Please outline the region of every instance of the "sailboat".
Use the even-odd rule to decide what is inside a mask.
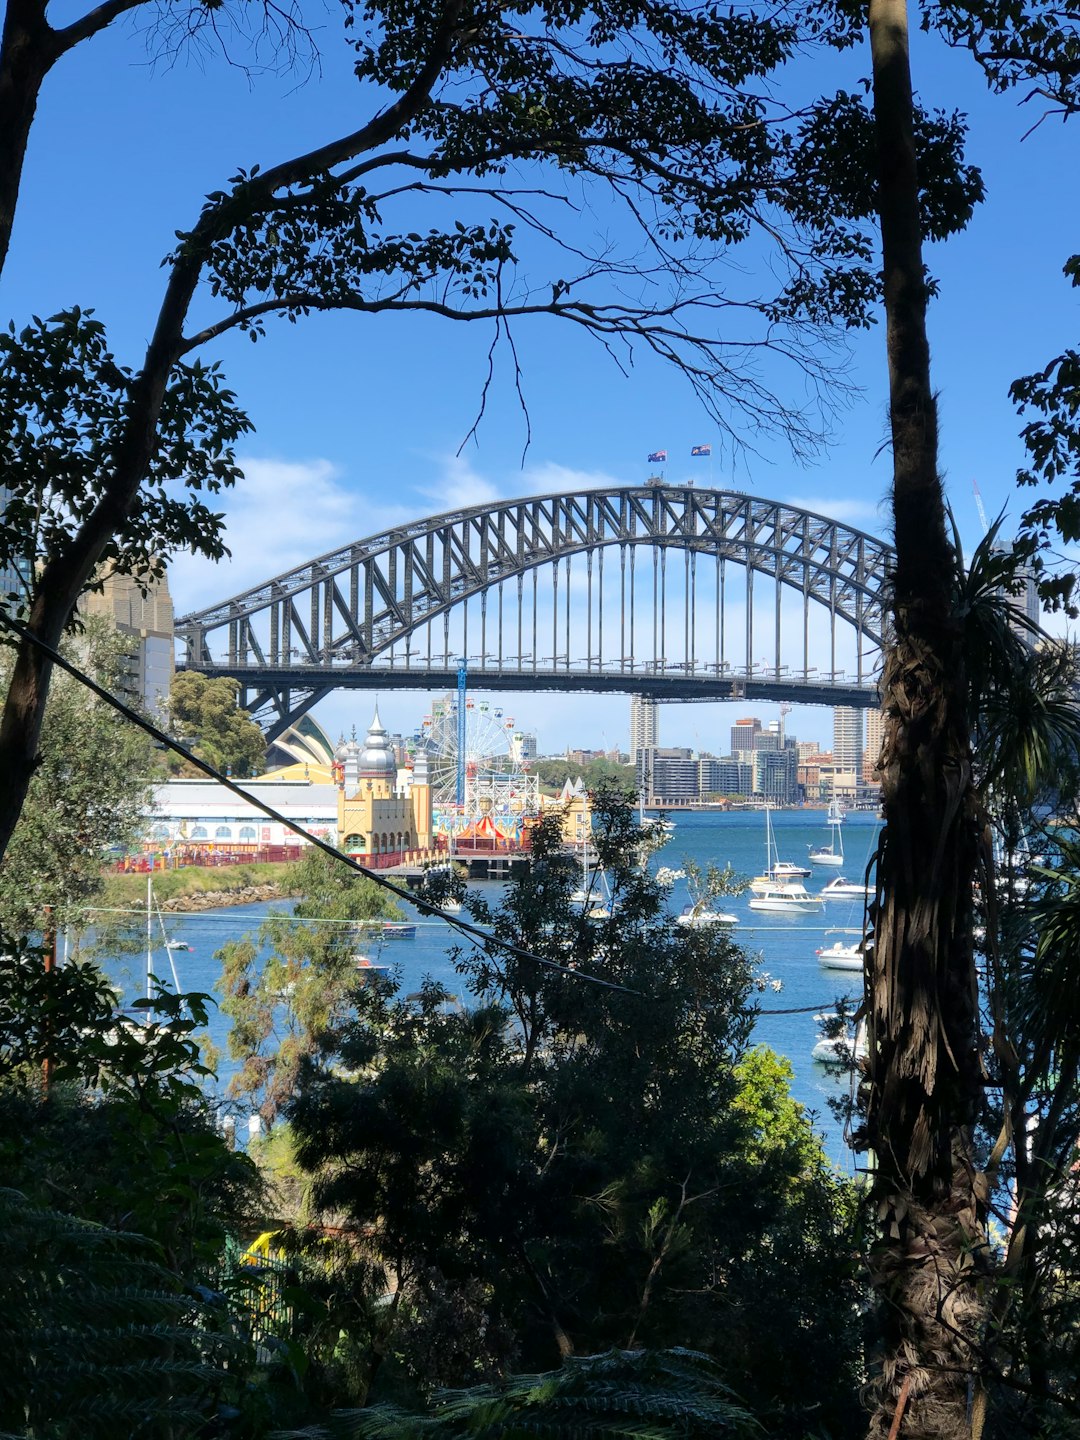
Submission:
[[[771,823],[771,810],[767,804],[765,808],[766,824],[766,866],[764,872],[750,881],[749,890],[759,895],[776,889],[777,885],[796,880],[800,880],[811,875],[812,871],[793,862],[780,860]]]
[[[828,805],[827,822],[830,828],[830,843],[825,846],[810,847],[808,857],[812,865],[830,866],[840,868],[844,862],[844,855],[841,825],[843,820],[843,815],[838,802],[834,800]]]

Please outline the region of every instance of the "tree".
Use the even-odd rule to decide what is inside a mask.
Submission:
[[[152,750],[148,739],[66,674],[52,688],[48,708],[48,725],[29,792],[29,802],[12,837],[0,874],[0,922],[9,934],[27,934],[47,928],[83,927],[85,906],[102,888],[102,873],[110,849],[127,846],[138,836],[147,812]],[[110,626],[94,620],[64,647],[103,686],[118,689],[123,678],[122,640]],[[0,686],[11,674],[11,651],[0,651]]]
[[[861,225],[835,213],[831,168],[814,159],[817,111],[773,101],[768,82],[780,65],[812,44],[846,41],[850,22],[815,15],[804,31],[784,11],[769,18],[664,3],[647,15],[619,0],[600,0],[586,12],[532,0],[514,18],[461,0],[345,12],[368,118],[301,155],[239,172],[209,197],[168,258],[164,291],[144,357],[130,369],[115,361],[99,321],[76,309],[10,334],[0,355],[0,431],[9,437],[4,476],[11,490],[1,559],[35,550],[37,566],[0,727],[0,858],[22,809],[39,742],[54,649],[85,586],[103,561],[144,574],[176,545],[223,553],[217,518],[200,499],[235,478],[234,444],[248,424],[216,372],[197,357],[220,336],[238,329],[258,339],[268,318],[337,309],[368,315],[415,312],[490,324],[498,341],[516,317],[551,316],[589,334],[625,364],[637,347],[679,367],[726,433],[779,425],[804,452],[820,438],[820,413],[790,408],[760,377],[758,361],[765,352],[836,389],[837,379],[813,342],[831,320],[862,325],[876,286]],[[8,101],[27,121],[58,36],[44,33],[43,0],[19,0],[22,27],[6,30],[0,72],[18,93]],[[569,184],[588,187],[619,208],[637,234],[625,254],[568,230]],[[734,289],[727,249],[747,239],[773,250],[776,290]],[[972,177],[959,166],[957,125],[927,118],[927,133],[937,137],[934,177],[951,196],[970,194]],[[449,199],[464,219],[414,230],[417,202]],[[11,126],[1,143],[20,153],[25,126]],[[128,7],[119,0],[92,15],[106,20]],[[828,126],[837,104],[821,105]],[[23,46],[37,63],[18,64]]]
[[[400,918],[400,909],[375,882],[352,872],[317,850],[293,866],[289,886],[303,897],[293,907],[292,920],[280,913],[267,918],[257,935],[226,944],[217,956],[221,961],[222,1010],[232,1021],[228,1042],[230,1055],[242,1066],[230,1085],[230,1092],[254,1101],[269,1125],[295,1091],[304,1063],[327,1052],[368,977],[359,969],[357,951],[366,921]],[[272,949],[264,964],[260,954],[263,945]]]
[[[1065,494],[1038,499],[1023,515],[1018,536],[1020,551],[1038,577],[1042,599],[1055,606],[1063,605],[1074,619],[1078,612],[1074,594],[1076,576],[1073,567],[1048,563],[1048,552],[1057,539],[1071,546],[1080,536],[1080,350],[1072,346],[1050,360],[1041,371],[1016,379],[1009,394],[1026,423],[1022,431],[1030,462],[1016,476],[1020,487],[1068,481]],[[1032,125],[1034,130],[1048,114],[1064,120],[1080,114],[1080,68],[1077,64],[1080,12],[1074,2],[1026,4],[1003,0],[941,0],[928,11],[927,22],[939,29],[951,43],[968,49],[982,68],[991,87],[1000,94],[1022,86],[1024,101],[1042,102],[1047,108]],[[1080,253],[1067,258],[1062,269],[1073,285],[1080,285]]]
[[[259,774],[263,769],[266,751],[266,737],[248,713],[238,707],[239,683],[227,677],[208,678],[193,672],[182,672],[174,678],[169,697],[169,716],[172,733],[183,739],[196,755],[219,770],[240,777]]]
[[[827,1165],[805,1117],[786,1095],[784,1066],[763,1052],[746,1052],[753,1016],[751,964],[722,925],[687,932],[673,926],[657,882],[637,864],[642,839],[625,798],[608,792],[594,801],[601,825],[594,838],[615,898],[612,919],[592,920],[570,901],[578,866],[561,852],[557,823],[538,828],[531,874],[512,883],[497,909],[473,896],[473,916],[529,953],[460,953],[457,967],[475,1002],[465,1010],[433,984],[404,1000],[391,980],[373,974],[286,1111],[318,1210],[363,1237],[364,1252],[384,1268],[389,1300],[372,1346],[368,1386],[377,1386],[384,1357],[398,1355],[416,1384],[430,1383],[422,1357],[441,1356],[436,1381],[459,1383],[478,1370],[496,1373],[509,1348],[522,1367],[549,1366],[570,1353],[673,1345],[692,1337],[753,1411],[770,1410],[771,1434],[803,1437],[811,1414],[834,1435],[855,1434],[858,1327],[850,1193]],[[528,955],[542,955],[572,970],[546,968]],[[798,1356],[786,1342],[795,1331],[801,1336]]]
[[[892,583],[892,631],[881,680],[885,730],[880,768],[885,829],[879,854],[874,939],[867,966],[869,1059],[866,1143],[873,1153],[873,1199],[879,1226],[870,1266],[878,1297],[883,1349],[869,1434],[877,1440],[899,1433],[938,1440],[970,1435],[969,1387],[983,1315],[980,1293],[985,1212],[972,1141],[982,1087],[972,913],[978,846],[973,789],[967,668],[957,607],[957,559],[948,533],[938,464],[936,406],[931,384],[926,319],[927,291],[905,0],[870,0],[869,17],[888,367],[896,568]]]

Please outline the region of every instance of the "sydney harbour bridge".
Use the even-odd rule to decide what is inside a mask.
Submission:
[[[884,630],[883,585],[892,568],[893,550],[879,539],[820,515],[742,492],[653,483],[503,501],[428,517],[343,546],[230,599],[178,619],[175,630],[186,646],[179,667],[238,679],[241,699],[273,739],[332,690],[352,688],[435,690],[455,686],[464,662],[470,688],[488,691],[630,692],[662,700],[749,699],[856,706],[877,704],[875,680]]]

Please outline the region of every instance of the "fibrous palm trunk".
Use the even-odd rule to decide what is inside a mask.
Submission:
[[[881,777],[886,825],[880,857],[878,907],[867,982],[869,1041],[867,1144],[873,1155],[877,1231],[871,1272],[879,1300],[881,1349],[872,1386],[871,1440],[895,1436],[944,1440],[970,1435],[980,1408],[972,1379],[980,1310],[979,1287],[982,1223],[970,1138],[981,1086],[977,1034],[977,999],[972,942],[972,889],[977,855],[964,660],[954,601],[955,557],[948,538],[937,460],[937,426],[930,371],[905,0],[870,0],[870,14],[894,468],[893,505],[897,559],[893,587],[893,638],[886,659],[882,690],[886,720]]]

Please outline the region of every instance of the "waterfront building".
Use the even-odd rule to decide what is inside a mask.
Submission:
[[[391,739],[380,720],[377,707],[362,748],[355,738],[339,746],[335,754],[335,768],[339,776],[337,815],[338,845],[347,853],[367,863],[378,856],[393,857],[394,861],[426,858],[434,854],[431,783],[426,752],[420,747],[414,756],[411,774],[399,782],[398,766]]]
[[[267,770],[275,770],[296,765],[314,767],[327,771],[332,766],[335,748],[330,736],[309,712],[292,724],[268,746],[266,761]]]
[[[243,787],[252,800],[244,800],[218,782],[206,779],[174,779],[154,787],[143,843],[144,850],[162,856],[167,863],[208,863],[262,859],[284,860],[298,858],[307,842],[287,826],[266,816],[252,801],[261,800],[310,834],[335,843],[338,808],[338,788],[331,780],[295,778],[246,780]]]
[[[699,789],[702,796],[713,794],[751,796],[753,792],[754,767],[743,755],[720,758],[702,755],[699,759]]]
[[[630,705],[630,763],[636,764],[640,752],[655,749],[659,743],[658,710],[657,702],[651,698],[639,695],[632,695]]]
[[[661,802],[692,802],[700,798],[698,761],[690,749],[678,747],[655,747],[647,751],[638,751],[636,770],[638,789],[649,800]]]
[[[754,756],[754,792],[773,804],[787,805],[796,803],[799,797],[798,772],[798,755],[794,745],[786,745],[781,748],[757,750]]]

